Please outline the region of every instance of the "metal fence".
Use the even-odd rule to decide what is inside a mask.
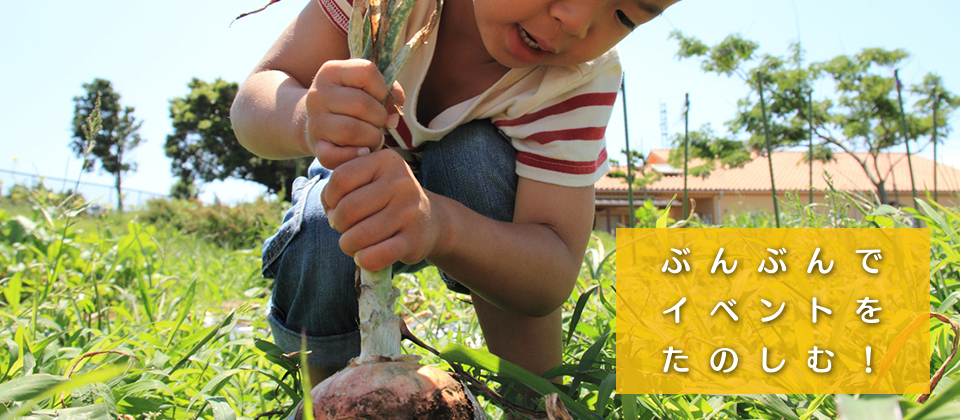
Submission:
[[[101,205],[116,206],[117,194],[115,186],[74,179],[70,179],[5,169],[0,169],[0,196],[6,196],[14,185],[22,185],[31,187],[39,184],[50,190],[58,192],[75,191],[79,193],[88,201],[95,201]],[[123,188],[124,202],[124,207],[139,207],[151,198],[167,197],[168,194],[159,193],[131,188]]]

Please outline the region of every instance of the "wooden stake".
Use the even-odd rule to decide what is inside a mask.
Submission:
[[[780,229],[779,211],[778,207],[777,192],[775,185],[772,158],[772,148],[770,139],[768,122],[767,118],[763,93],[763,85],[762,72],[758,71],[757,73],[758,83],[758,90],[760,98],[761,109],[766,146],[768,155],[768,159],[772,194],[776,223],[776,227]]]
[[[689,99],[689,93],[685,93],[684,121],[685,123],[684,144],[684,181],[682,215],[682,219],[688,219],[687,211],[688,199],[688,155],[689,133],[689,108],[690,104]]]
[[[626,163],[627,169],[628,203],[628,227],[631,228],[635,227],[633,174],[632,176],[632,157],[629,140],[628,118],[627,111],[627,103],[625,83],[625,76],[622,76],[621,82],[622,100],[624,120],[625,138]]]
[[[913,206],[916,208],[916,200],[917,196],[915,184],[914,175],[912,164],[911,153],[909,146],[909,139],[908,135],[905,115],[903,105],[901,90],[901,83],[898,74],[898,68],[894,74],[898,97],[901,125],[901,129],[906,150],[908,165],[910,176],[913,200],[914,200]],[[916,226],[919,227],[919,222]]]

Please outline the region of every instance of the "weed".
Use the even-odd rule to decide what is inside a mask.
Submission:
[[[258,203],[242,210],[177,201],[156,202],[141,213],[118,218],[89,215],[84,202],[71,195],[43,198],[46,192],[22,192],[30,212],[0,211],[0,419],[28,415],[34,418],[85,416],[93,418],[282,418],[301,400],[303,392],[299,354],[285,354],[271,342],[265,316],[269,284],[260,278],[258,244],[283,209],[275,203]],[[599,232],[591,240],[574,292],[564,307],[564,363],[538,379],[486,353],[472,306],[445,288],[435,268],[398,276],[397,285],[403,293],[397,308],[415,335],[443,351],[439,357],[407,343],[404,350],[424,356],[424,363],[443,367],[454,361],[509,400],[519,401],[518,389],[550,390],[555,386],[540,379],[560,380],[561,401],[579,418],[632,419],[742,419],[753,418],[820,419],[870,412],[904,413],[907,418],[948,418],[960,415],[960,404],[951,400],[960,390],[957,359],[951,359],[956,338],[952,325],[931,320],[931,376],[942,367],[942,378],[925,404],[913,402],[922,396],[744,395],[623,395],[615,393],[616,255],[611,236]],[[898,209],[833,191],[824,204],[810,205],[794,194],[784,201],[782,223],[791,227],[907,227],[919,220],[931,231],[930,309],[944,319],[960,322],[960,214],[926,199],[919,203],[920,211]],[[764,214],[752,214],[727,219],[724,226],[771,227],[772,219]],[[504,415],[500,401],[480,396],[489,418]],[[897,414],[878,414],[872,418],[900,419]],[[231,235],[217,235],[216,229],[229,230]],[[690,226],[707,226],[693,219]]]

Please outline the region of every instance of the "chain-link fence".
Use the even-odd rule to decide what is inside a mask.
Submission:
[[[88,201],[95,201],[102,206],[116,207],[117,193],[115,186],[75,179],[70,179],[29,173],[5,169],[0,169],[0,197],[7,196],[12,188],[16,185],[31,187],[39,184],[50,190],[58,192],[75,191],[79,193]],[[123,188],[124,207],[139,207],[144,204],[150,199],[167,196],[167,194],[158,193],[131,188]]]

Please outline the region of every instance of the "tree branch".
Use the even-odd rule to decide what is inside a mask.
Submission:
[[[844,152],[848,154],[858,162],[866,175],[874,185],[874,186],[878,188],[879,183],[874,176],[870,173],[868,168],[866,162],[860,159],[855,153],[855,152],[839,142],[834,140],[828,140],[831,144],[835,145],[843,150]],[[876,163],[876,158],[874,160]]]

